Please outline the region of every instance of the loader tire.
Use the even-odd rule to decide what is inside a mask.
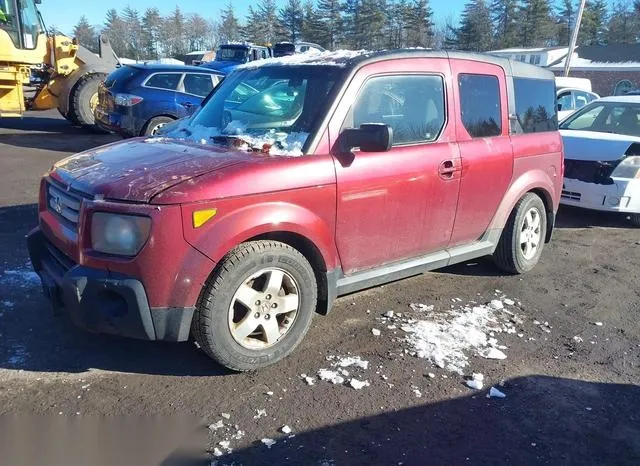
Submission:
[[[98,85],[105,79],[106,75],[101,73],[85,74],[76,84],[71,92],[69,110],[67,117],[69,121],[74,122],[94,132],[101,133],[105,132],[95,125],[94,109],[91,102],[97,103]]]

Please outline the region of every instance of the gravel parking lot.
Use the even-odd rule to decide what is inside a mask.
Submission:
[[[0,414],[37,414],[81,422],[105,415],[117,421],[125,416],[161,416],[168,424],[186,414],[197,452],[188,461],[221,464],[491,464],[640,464],[640,233],[619,216],[561,208],[556,233],[535,270],[524,276],[503,276],[488,259],[466,263],[340,298],[329,317],[317,316],[303,344],[286,361],[256,373],[233,374],[220,369],[191,343],[172,344],[136,341],[86,333],[73,327],[64,315],[54,317],[28,262],[24,236],[35,224],[38,181],[42,173],[61,157],[116,140],[112,135],[91,135],[69,125],[52,111],[0,123]],[[463,332],[482,331],[494,342],[455,346],[454,360],[445,358],[442,368],[424,357],[425,332],[444,338],[462,326]],[[472,373],[483,374],[482,388],[476,391],[466,385]],[[492,347],[505,354],[506,359],[486,359],[479,354]],[[162,445],[168,451],[188,441],[182,438]],[[321,368],[343,379],[321,380]],[[486,397],[493,386],[507,397]],[[460,374],[450,369],[468,359]],[[468,315],[486,316],[469,324]]]

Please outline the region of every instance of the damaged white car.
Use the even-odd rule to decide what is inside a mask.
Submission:
[[[625,214],[635,226],[640,226],[640,96],[616,96],[599,99],[584,107],[561,123],[560,127],[563,138],[565,153],[565,170],[561,203],[568,205],[597,210],[619,212]]]

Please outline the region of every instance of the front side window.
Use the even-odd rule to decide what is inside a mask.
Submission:
[[[460,74],[458,79],[460,94],[462,122],[470,136],[475,138],[499,136],[502,132],[501,121],[501,103],[499,82],[497,76],[473,74]]]
[[[567,120],[561,125],[561,129],[601,132],[640,137],[640,104],[630,103],[595,103],[585,107]]]
[[[156,88],[170,90],[176,90],[180,82],[182,75],[178,73],[158,73],[153,75],[149,78],[145,84],[146,87]]]
[[[191,94],[196,95],[202,97],[206,97],[210,92],[213,88],[213,83],[210,75],[206,74],[199,74],[187,73],[183,83],[185,92]]]
[[[15,47],[20,47],[18,16],[13,8],[13,3],[10,1],[0,0],[0,28],[8,33]]]
[[[38,36],[42,31],[40,27],[40,22],[34,2],[17,2],[21,9],[21,15],[22,31],[24,48],[29,49],[35,48]]]
[[[361,90],[352,108],[353,127],[357,128],[361,125],[367,123],[382,123],[388,125],[392,128],[394,145],[399,145],[433,141],[437,139],[445,123],[444,86],[441,76],[429,76],[407,75],[405,76],[383,76],[370,78]]]
[[[575,98],[575,108],[578,109],[583,107],[592,101],[596,98],[593,94],[587,92],[581,91],[576,91],[574,92]]]
[[[556,99],[556,93],[555,82],[551,80],[520,78],[515,77],[514,80],[514,89],[517,121],[518,127],[516,132],[531,133],[553,131],[557,131],[557,117],[558,103],[562,103],[562,110],[573,110],[573,98],[571,92],[567,92],[566,100],[561,101]],[[565,108],[564,102],[569,106]]]

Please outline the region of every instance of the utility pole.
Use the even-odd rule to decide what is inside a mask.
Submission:
[[[581,0],[575,25],[568,49],[568,52],[565,60],[564,75],[566,77],[569,75],[570,65],[573,54],[575,49],[580,27],[583,14],[585,6],[586,0]]]

